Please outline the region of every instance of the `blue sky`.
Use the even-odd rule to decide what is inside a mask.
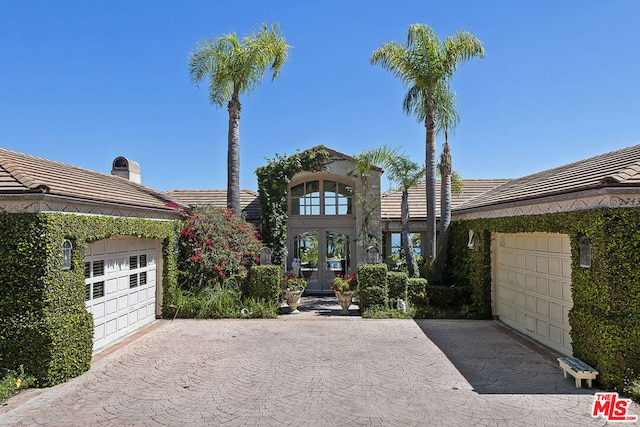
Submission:
[[[450,137],[454,166],[465,178],[504,178],[517,177],[640,143],[639,101],[640,97],[640,3],[634,0],[598,1],[355,1],[279,1],[57,0],[0,0],[0,147],[108,173],[113,159],[121,154],[140,163],[143,183],[157,189],[225,189],[228,111],[209,105],[206,86],[198,88],[190,82],[187,70],[188,54],[200,39],[235,31],[241,36],[265,22],[278,22],[292,50],[290,59],[275,82],[266,79],[252,94],[241,97],[241,188],[257,189],[255,169],[277,154],[290,154],[320,144],[350,155],[384,144],[400,147],[418,163],[424,160],[425,127],[401,111],[404,88],[390,73],[369,63],[371,52],[390,40],[404,42],[409,24],[422,23],[432,26],[441,39],[464,28],[484,42],[486,58],[461,65],[453,81],[462,122]]]

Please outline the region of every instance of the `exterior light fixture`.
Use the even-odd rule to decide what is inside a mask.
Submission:
[[[375,246],[371,246],[366,249],[366,262],[369,264],[376,264],[380,263],[380,257],[378,248],[375,247]]]
[[[480,250],[480,235],[478,231],[473,230],[469,230],[469,236],[468,245],[467,243],[468,248],[477,252]]]
[[[580,266],[580,267],[585,268],[591,268],[591,257],[592,259],[591,250],[591,244],[589,238],[585,236],[582,236],[579,241]]]
[[[270,248],[266,247],[262,247],[259,253],[260,265],[269,265],[272,263],[271,259],[272,255],[272,251]]]
[[[70,240],[66,239],[63,243],[62,252],[62,270],[70,270],[72,265],[72,250],[73,246]]]

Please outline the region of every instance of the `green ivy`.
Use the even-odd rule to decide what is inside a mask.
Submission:
[[[89,243],[115,236],[131,236],[163,240],[163,287],[170,288],[176,281],[176,260],[173,251],[173,236],[177,235],[177,221],[160,221],[135,218],[124,218],[54,213],[2,213],[0,218],[0,284],[0,342],[0,370],[14,370],[23,365],[26,373],[35,377],[39,386],[50,386],[63,382],[84,372],[89,369],[93,345],[93,318],[84,305],[84,261],[86,248]],[[71,270],[62,270],[62,244],[67,238],[73,245]]]
[[[597,369],[600,373],[598,380],[604,387],[628,394],[640,378],[640,261],[640,208],[602,208],[598,209],[538,215],[454,221],[451,227],[447,281],[455,285],[470,285],[472,289],[472,312],[479,318],[488,318],[491,314],[491,232],[516,233],[537,232],[560,233],[569,235],[571,244],[572,272],[571,278],[573,306],[569,314],[573,351],[574,355]],[[579,260],[579,239],[585,235],[591,240],[592,258],[591,268],[581,268]],[[470,229],[481,232],[480,252],[467,249],[468,233]]]
[[[330,154],[322,145],[290,156],[278,155],[273,159],[268,159],[267,165],[257,168],[258,188],[261,213],[261,239],[264,244],[272,248],[272,259],[274,264],[282,265],[286,258],[288,207],[288,185],[295,174],[305,171],[317,171],[324,170],[333,160]]]

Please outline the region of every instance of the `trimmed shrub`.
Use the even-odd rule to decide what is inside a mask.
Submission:
[[[389,271],[387,273],[388,293],[388,297],[391,304],[394,304],[397,299],[399,298],[407,302],[408,282],[408,277],[406,273],[402,272],[397,272]]]
[[[408,300],[410,305],[417,306],[428,306],[428,300],[426,292],[426,288],[428,284],[427,279],[421,278],[408,278],[407,284],[407,288]]]
[[[250,268],[249,275],[247,279],[247,288],[246,292],[248,297],[258,300],[262,299],[267,302],[282,302],[282,292],[280,284],[281,268],[276,265],[255,265]]]
[[[387,308],[388,300],[387,269],[386,264],[360,264],[357,268],[358,281],[359,285],[358,294],[358,303],[361,310],[363,312],[372,307]]]

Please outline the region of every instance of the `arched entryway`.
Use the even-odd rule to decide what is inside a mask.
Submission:
[[[287,268],[308,280],[307,293],[319,294],[332,292],[330,286],[337,274],[343,275],[355,272],[355,238],[356,234],[353,191],[353,183],[342,177],[327,175],[319,176],[315,174],[310,178],[295,181],[290,185],[289,198],[288,247]]]

